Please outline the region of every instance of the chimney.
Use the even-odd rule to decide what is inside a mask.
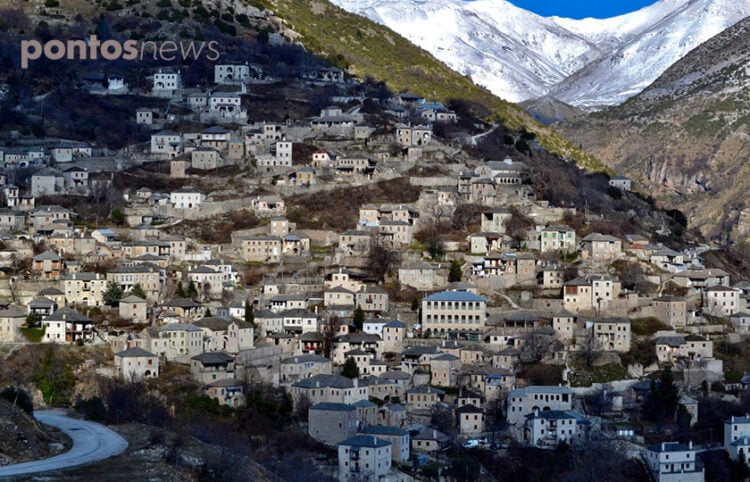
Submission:
[[[666,445],[665,441],[664,443],[663,441],[661,445],[661,450],[664,451],[665,451]]]
[[[358,378],[355,378],[353,379],[352,380],[354,388],[358,388]]]
[[[434,430],[433,428],[433,438],[436,439],[437,439],[437,430]]]
[[[688,448],[692,450],[693,446],[692,440],[690,440],[688,446],[690,447]]]

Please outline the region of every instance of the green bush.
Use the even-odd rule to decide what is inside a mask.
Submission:
[[[43,339],[45,332],[45,328],[36,328],[22,327],[21,332],[25,338],[31,342],[39,343]]]
[[[53,8],[61,6],[59,0],[45,0],[44,5],[46,6],[44,7]]]

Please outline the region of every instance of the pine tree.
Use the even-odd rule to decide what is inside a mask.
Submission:
[[[177,284],[176,292],[176,296],[180,298],[186,298],[187,296],[181,281]]]
[[[359,369],[354,358],[350,357],[349,356],[343,365],[341,375],[348,378],[353,379],[359,377]]]
[[[365,314],[363,310],[359,304],[355,310],[353,314],[353,319],[352,321],[357,330],[362,330],[365,319]]]
[[[147,297],[145,292],[139,283],[136,283],[132,289],[131,291],[131,295],[144,299]]]
[[[115,307],[119,305],[119,301],[123,298],[124,291],[122,287],[119,283],[115,282],[110,282],[107,287],[107,289],[103,295],[103,300],[106,306]]]
[[[667,364],[663,369],[658,382],[652,380],[650,393],[643,407],[643,414],[645,418],[654,421],[668,421],[674,419],[678,405],[679,399],[679,390],[674,382],[671,365]]]
[[[462,277],[462,271],[460,262],[453,260],[451,263],[448,277],[448,281],[452,283],[455,282],[460,282]]]
[[[246,300],[245,305],[245,312],[244,316],[245,322],[250,324],[255,325],[254,318],[255,320],[255,313],[254,306],[248,301],[250,300]]]
[[[186,297],[191,298],[196,298],[198,297],[198,293],[197,289],[193,280],[191,280],[186,291]]]
[[[212,315],[210,308],[207,307],[204,314],[204,317],[211,317]]]

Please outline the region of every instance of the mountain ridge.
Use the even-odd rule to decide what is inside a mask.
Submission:
[[[750,5],[737,4],[727,0],[663,0],[635,12],[607,19],[570,19],[540,16],[517,7],[504,0],[480,0],[469,2],[458,0],[437,0],[431,3],[420,0],[334,0],[335,4],[387,26],[428,51],[460,73],[467,75],[502,98],[514,102],[550,95],[575,106],[591,109],[619,103],[646,87],[671,65],[693,48],[750,14]]]
[[[744,241],[750,236],[750,207],[745,200],[745,194],[750,188],[750,165],[745,162],[750,156],[750,18],[746,18],[698,47],[672,66],[640,94],[622,104],[584,117],[572,118],[556,125],[561,132],[612,167],[625,173],[664,204],[682,209],[694,225],[706,235],[722,243]]]

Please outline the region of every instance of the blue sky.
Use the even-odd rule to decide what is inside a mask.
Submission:
[[[514,4],[543,16],[548,16],[555,15],[564,17],[577,18],[593,17],[598,18],[606,18],[634,11],[650,4],[656,3],[656,0],[508,0]]]

